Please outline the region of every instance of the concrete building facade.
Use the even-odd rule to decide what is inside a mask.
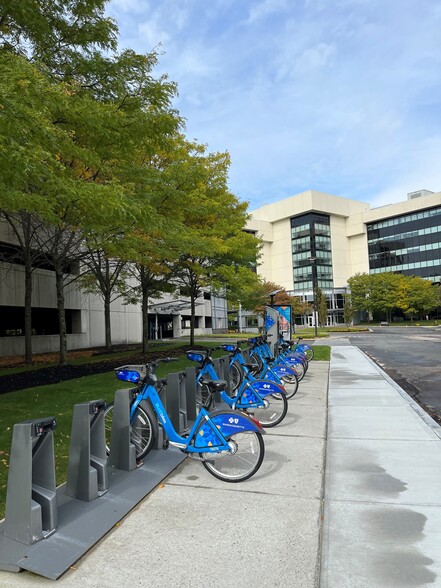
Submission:
[[[25,290],[24,267],[12,256],[15,239],[7,224],[0,224],[0,247],[5,255],[0,258],[6,259],[10,252],[11,261],[0,261],[0,356],[24,355],[24,298]],[[99,296],[85,293],[73,282],[65,288],[65,312],[67,328],[67,341],[68,349],[83,349],[103,346],[105,342],[104,307],[102,300]],[[58,351],[59,343],[55,275],[52,270],[39,267],[33,270],[32,279],[32,318],[33,328],[32,345],[34,354]],[[149,339],[160,339],[180,337],[188,335],[190,331],[190,300],[167,295],[159,299],[149,299]],[[142,336],[142,317],[140,304],[125,304],[121,298],[111,303],[112,344],[125,344],[140,343]],[[210,334],[214,332],[225,332],[228,327],[226,300],[207,291],[196,303],[196,334]]]

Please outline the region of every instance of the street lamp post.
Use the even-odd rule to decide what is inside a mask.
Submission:
[[[308,259],[311,265],[313,282],[313,303],[314,323],[315,337],[318,337],[318,333],[317,318],[318,320],[317,311],[317,302],[316,298],[317,280],[317,272],[316,261],[317,261],[316,257],[309,257]]]

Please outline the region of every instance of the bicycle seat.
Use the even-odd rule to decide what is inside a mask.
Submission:
[[[260,366],[254,363],[244,363],[243,366],[252,372],[256,372],[260,371]]]
[[[200,379],[200,383],[201,385],[205,385],[213,392],[219,392],[227,388],[227,382],[224,380],[214,380],[203,378]]]

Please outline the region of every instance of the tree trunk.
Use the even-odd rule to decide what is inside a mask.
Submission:
[[[142,298],[142,353],[146,354],[148,351],[148,296],[147,292],[143,291]]]
[[[191,311],[190,330],[190,346],[194,345],[195,337],[195,296],[192,292],[190,296],[191,306]]]
[[[25,364],[31,365],[33,363],[32,350],[32,269],[30,259],[25,259],[25,289],[24,312],[24,326],[25,348]]]
[[[106,351],[111,352],[112,350],[111,322],[110,307],[110,294],[105,292],[104,299],[104,307],[105,329],[105,345]]]
[[[56,270],[56,282],[57,302],[59,326],[59,361],[60,365],[67,365],[67,338],[66,327],[65,310],[64,287],[63,274]]]

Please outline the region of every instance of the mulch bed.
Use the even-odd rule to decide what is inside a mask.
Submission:
[[[192,346],[184,346],[174,350],[158,351],[147,354],[131,355],[125,359],[119,354],[117,358],[79,365],[72,365],[70,364],[62,366],[56,365],[52,366],[9,375],[0,376],[0,394],[11,392],[33,387],[51,384],[55,384],[64,381],[86,376],[108,372],[119,366],[126,364],[140,364],[166,357],[184,353],[188,350],[198,348],[198,345]]]

